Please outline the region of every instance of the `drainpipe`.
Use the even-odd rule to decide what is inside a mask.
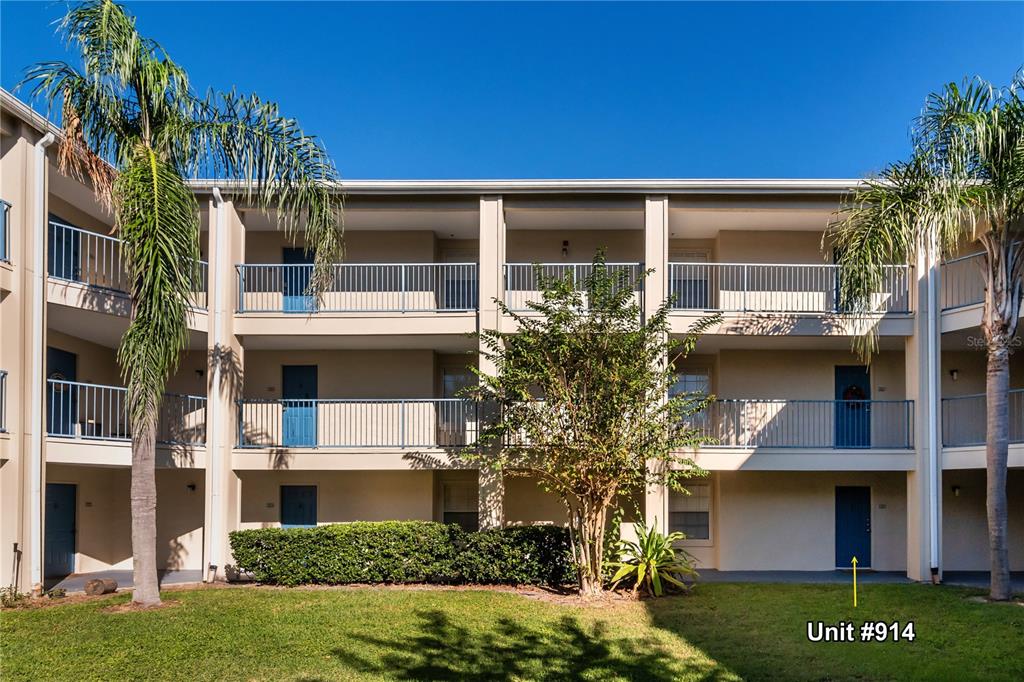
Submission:
[[[47,223],[46,177],[47,165],[46,150],[55,140],[54,134],[48,131],[34,146],[35,177],[34,188],[36,202],[32,285],[33,295],[32,317],[33,343],[32,355],[31,426],[33,434],[30,457],[30,576],[33,593],[40,593],[42,589],[42,545],[43,541],[42,522],[43,437],[44,365],[43,347],[45,342],[44,315],[45,277],[46,259],[45,254],[46,242],[45,227]]]
[[[929,433],[929,467],[930,471],[928,487],[929,536],[929,563],[932,583],[939,583],[939,480],[941,476],[940,444],[938,430],[939,412],[939,400],[937,380],[938,370],[938,347],[941,331],[938,315],[937,290],[938,267],[937,262],[937,247],[933,241],[930,245],[928,256],[927,305],[928,325],[927,342],[928,391],[927,418]]]
[[[221,369],[221,345],[223,316],[221,294],[223,283],[222,275],[219,271],[219,263],[223,261],[223,254],[226,247],[226,234],[223,217],[224,201],[218,187],[213,187],[212,192],[215,202],[214,219],[215,249],[216,261],[212,263],[215,275],[211,280],[213,284],[212,300],[214,317],[212,326],[214,357],[214,363],[211,384],[214,395],[208,397],[211,423],[210,435],[211,445],[207,465],[210,469],[210,529],[209,527],[210,549],[206,581],[213,582],[221,562],[220,516],[221,494],[221,464],[220,449],[221,417],[220,413]]]

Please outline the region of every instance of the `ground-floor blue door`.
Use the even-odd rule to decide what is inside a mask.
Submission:
[[[72,484],[46,483],[46,502],[44,545],[44,578],[62,578],[74,572],[76,521],[76,486]]]
[[[284,312],[308,312],[314,309],[314,298],[307,294],[312,274],[313,253],[307,254],[303,248],[290,248],[283,248],[282,260],[284,264],[282,282],[283,308]]]
[[[835,448],[869,448],[871,439],[870,388],[870,375],[868,366],[856,365],[852,366],[835,366]]]
[[[317,445],[317,413],[316,400],[318,391],[317,384],[317,365],[284,365],[282,369],[283,446],[288,447],[312,447]]]
[[[281,523],[283,528],[300,527],[311,527],[317,524],[317,486],[282,485],[281,490]]]
[[[837,486],[835,490],[835,530],[836,564],[837,568],[850,568],[853,556],[858,558],[858,567],[867,568],[871,566],[871,497],[870,488],[866,486]]]
[[[50,435],[74,436],[74,425],[77,420],[77,392],[75,387],[60,383],[52,383],[47,385],[47,428]],[[47,379],[71,382],[77,381],[77,357],[74,353],[47,346]]]

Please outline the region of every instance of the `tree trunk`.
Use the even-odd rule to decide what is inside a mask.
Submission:
[[[1006,486],[1008,459],[1008,428],[1009,352],[1005,345],[998,347],[994,344],[989,346],[986,382],[987,423],[986,427],[987,513],[990,553],[990,598],[994,600],[1007,600],[1011,598],[1011,588],[1007,541],[1007,526],[1008,522]]]
[[[570,521],[573,526],[570,536],[575,539],[574,550],[578,563],[578,571],[579,589],[581,596],[588,597],[600,595],[603,591],[603,552],[605,508],[600,505],[581,503],[570,516]]]
[[[160,603],[159,587],[156,558],[156,504],[157,500],[155,476],[155,415],[147,415],[146,423],[133,427],[131,485],[131,522],[133,561],[133,602],[140,605],[155,605]]]
[[[1008,458],[1009,401],[1009,356],[1019,317],[1021,292],[1020,273],[1020,249],[1010,236],[1001,231],[993,230],[983,235],[980,240],[986,250],[985,297],[981,326],[985,337],[988,355],[986,377],[986,454],[987,488],[986,498],[990,553],[990,598],[994,600],[1007,600],[1011,598],[1011,590],[1007,543],[1007,502],[1006,489]]]

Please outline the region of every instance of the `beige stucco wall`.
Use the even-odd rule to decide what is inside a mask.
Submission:
[[[52,464],[47,467],[47,481],[51,483],[68,483],[77,485],[77,500],[76,573],[115,569],[130,569],[132,565],[131,539],[130,470],[123,468],[88,467]],[[204,476],[202,471],[189,469],[159,469],[156,474],[158,506],[157,517],[157,561],[159,567],[170,569],[200,569],[202,564],[203,511],[204,499]],[[197,486],[194,491],[187,489],[190,484]]]
[[[572,262],[590,263],[599,247],[604,248],[608,262],[641,262],[644,256],[644,235],[642,230],[507,230],[506,235],[506,261],[512,263],[552,262]],[[563,241],[568,241],[568,257],[562,258]]]
[[[426,263],[435,261],[437,240],[433,231],[422,230],[358,231],[350,230],[345,232],[345,252],[343,261],[347,263]],[[282,262],[282,248],[305,245],[301,239],[293,243],[280,231],[248,231],[245,237],[245,262],[255,264],[273,264]]]
[[[979,346],[973,350],[959,351],[944,351],[941,355],[941,388],[943,397],[950,397],[985,393],[985,385],[987,356],[983,342],[983,336],[979,331],[975,336],[978,340]],[[1010,389],[1024,388],[1024,356],[1019,351],[1010,354]],[[957,380],[953,380],[951,373],[953,369],[957,370]]]
[[[830,400],[835,398],[835,365],[862,365],[853,353],[846,351],[808,350],[721,350],[713,366],[712,390],[721,398],[776,398]],[[901,400],[905,398],[905,376],[903,352],[881,351],[872,360],[870,370],[872,392],[871,398],[877,400]]]
[[[831,258],[826,256],[821,247],[821,233],[809,231],[762,231],[724,230],[719,232],[716,241],[715,257],[717,261],[728,263],[761,263],[820,264],[831,262]]]
[[[77,382],[122,386],[121,374],[116,361],[116,353],[114,349],[93,343],[80,338],[49,329],[47,335],[47,346],[73,353],[77,356]],[[51,372],[47,371],[47,377]]]
[[[896,571],[906,570],[906,478],[902,472],[827,472],[719,472],[714,475],[715,489],[712,516],[713,546],[694,550],[705,567],[727,570],[832,570],[835,566],[835,486],[840,485],[870,485],[872,494],[872,569]]]
[[[942,485],[942,508],[943,512],[942,537],[943,566],[946,571],[968,570],[973,571],[984,571],[989,569],[989,554],[986,503],[986,472],[982,469],[968,470],[947,470],[943,472]],[[1008,542],[1011,570],[1018,571],[1024,570],[1024,469],[1009,469],[1007,485],[1008,507]]]
[[[435,492],[434,473],[430,471],[369,471],[347,472],[307,471],[280,471],[260,472],[238,472],[241,488],[240,528],[276,527],[280,525],[280,485],[317,485],[318,520],[320,524],[356,521],[411,520],[433,520],[435,511]]]

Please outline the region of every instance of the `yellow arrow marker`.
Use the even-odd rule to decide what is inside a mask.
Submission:
[[[858,561],[855,555],[851,561],[853,569],[853,605],[855,609],[857,606],[857,567]]]

